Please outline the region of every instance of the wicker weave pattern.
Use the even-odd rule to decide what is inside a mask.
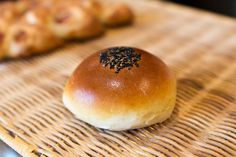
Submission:
[[[50,54],[23,60],[8,61],[0,64],[0,80],[1,84],[0,93],[0,138],[24,156],[46,157],[109,156],[156,156],[165,157],[200,156],[231,157],[236,156],[236,40],[236,21],[222,17],[173,5],[163,2],[137,1],[134,7],[138,19],[134,26],[109,31],[105,37],[88,42],[71,44]],[[96,50],[113,45],[127,45],[140,47],[149,51],[163,59],[176,73],[178,80],[178,88],[177,103],[172,117],[162,124],[158,124],[147,128],[121,132],[112,132],[95,128],[76,119],[62,104],[61,97],[63,86],[71,73],[81,60]]]

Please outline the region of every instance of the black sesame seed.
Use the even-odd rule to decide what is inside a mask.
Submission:
[[[125,68],[128,68],[128,70],[132,70],[130,69],[135,65],[136,67],[140,67],[139,66],[137,62],[141,60],[141,54],[137,53],[133,48],[123,47],[115,47],[113,48],[109,48],[108,50],[101,52],[100,57],[100,62],[104,68],[105,67],[106,67],[108,64],[110,69],[114,69],[115,71],[115,73],[119,73],[119,71]]]

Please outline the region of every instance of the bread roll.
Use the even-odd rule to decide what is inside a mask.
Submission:
[[[4,50],[4,41],[9,27],[12,22],[16,19],[18,15],[18,11],[17,11],[15,6],[13,2],[2,2],[0,5],[0,59],[5,57],[6,52]]]
[[[100,17],[99,16],[102,12],[103,6],[99,1],[95,0],[74,0],[76,1],[82,6],[90,12],[93,13],[96,17]]]
[[[39,6],[37,7],[33,8],[35,9],[30,9],[21,16],[17,21],[18,22],[26,24],[35,25],[45,25],[43,26],[47,28],[48,26],[49,17],[51,16],[51,10],[48,8]]]
[[[61,3],[54,7],[53,10],[53,15],[51,18],[50,23],[50,27],[58,37],[65,39],[85,39],[101,35],[104,31],[104,29],[102,25],[98,19],[91,13],[80,5],[78,2],[74,1],[66,1],[66,3]]]
[[[80,63],[80,64],[69,79],[65,86],[63,94],[63,101],[66,107],[79,119],[99,128],[107,129],[116,131],[139,128],[162,122],[168,118],[169,118],[174,108],[176,96],[176,81],[175,77],[168,67],[160,59],[149,53],[140,49],[125,47],[113,47],[96,52]]]
[[[4,49],[7,54],[7,57],[11,57],[12,58],[29,56],[33,54],[42,53],[43,53],[51,49],[59,46],[62,42],[62,40],[56,37],[51,30],[47,27],[48,23],[48,15],[50,15],[50,10],[44,7],[36,7],[38,8],[30,9],[17,20],[9,29],[4,42]]]
[[[15,2],[16,5],[18,10],[21,12],[27,12],[28,10],[32,10],[32,9],[40,7],[49,8],[53,7],[54,5],[61,2],[62,1],[64,0],[19,0]]]
[[[82,6],[92,13],[106,26],[113,26],[111,27],[119,26],[127,24],[129,24],[133,21],[134,17],[133,13],[129,6],[122,4],[116,3],[118,4],[102,4],[100,3],[96,0],[76,0],[79,1]]]
[[[107,6],[103,6],[103,9],[100,15],[100,19],[104,25],[113,27],[115,26],[119,26],[129,24],[133,22],[134,16],[134,15],[131,9],[127,5],[123,4],[114,4],[116,5]]]
[[[3,42],[4,44],[3,40],[4,42],[5,34],[2,32],[0,32],[0,59],[4,57],[5,55],[4,46]]]
[[[8,32],[5,39],[4,45],[4,49],[7,53],[7,57],[13,58],[29,56],[33,54],[42,53],[46,52],[51,49],[57,47],[61,44],[60,43],[61,41],[52,34],[50,30],[46,28],[41,25],[34,25],[18,23],[18,24],[12,26]]]

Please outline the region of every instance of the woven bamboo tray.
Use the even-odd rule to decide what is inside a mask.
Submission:
[[[31,58],[4,62],[0,63],[0,138],[23,156],[40,157],[117,156],[138,157],[136,156],[185,157],[197,156],[236,157],[236,151],[236,25],[236,21],[228,18],[163,2],[145,1],[135,1],[134,9],[137,17],[135,24],[131,27],[125,27],[108,31],[104,37],[82,43],[74,43],[59,49],[52,53]],[[73,70],[83,59],[96,50],[106,47],[117,45],[127,45],[139,47],[149,51],[163,59],[176,73],[178,80],[178,90],[176,107],[171,118],[164,123],[141,129],[119,132],[114,132],[98,129],[78,120],[63,106],[61,98],[63,86]],[[134,3],[133,1],[127,1],[128,5]]]

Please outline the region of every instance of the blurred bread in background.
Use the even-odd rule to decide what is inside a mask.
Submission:
[[[104,29],[100,21],[94,16],[92,12],[81,5],[80,1],[76,1],[72,0],[71,2],[66,1],[56,4],[52,10],[52,16],[50,16],[50,29],[53,30],[54,34],[60,38],[65,39],[85,39],[100,35],[104,32]]]
[[[6,51],[5,53],[3,46],[4,48],[3,44],[4,46],[4,40],[7,33],[8,29],[12,23],[18,16],[18,14],[19,14],[17,9],[14,3],[12,2],[2,2],[0,5],[0,12],[1,10],[0,17],[0,58],[1,58],[5,55]]]
[[[4,49],[6,53],[5,57],[10,57],[12,58],[28,56],[29,55],[43,52],[59,46],[62,41],[62,40],[55,35],[54,32],[49,29],[48,24],[50,15],[50,9],[45,7],[39,6],[35,8],[30,8],[15,21],[13,25],[9,28],[5,37],[4,45]]]
[[[1,12],[0,17],[0,59],[7,58],[13,58],[24,57],[40,53],[44,53],[65,43],[69,40],[77,39],[82,40],[88,39],[102,35],[106,30],[106,28],[130,24],[133,20],[134,16],[132,10],[126,4],[115,4],[109,5],[101,3],[101,1],[93,0],[69,0],[65,1],[61,0],[20,0],[13,2],[4,2],[0,3],[0,8]]]

